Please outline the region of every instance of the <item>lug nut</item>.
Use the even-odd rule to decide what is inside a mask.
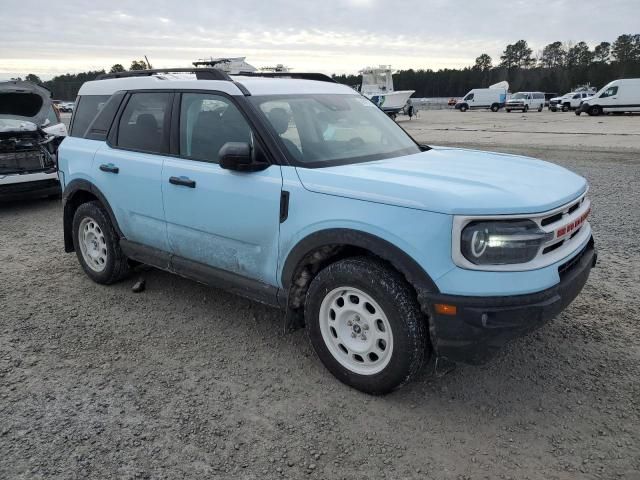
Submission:
[[[367,339],[366,335],[363,334],[362,333],[361,338],[363,341]]]
[[[353,324],[354,323],[350,320],[347,322],[348,326],[352,326]]]
[[[355,338],[356,337],[356,333],[354,332],[351,333],[352,338]]]
[[[363,329],[366,330],[364,331],[369,330],[369,328],[368,324],[365,324],[363,327]]]

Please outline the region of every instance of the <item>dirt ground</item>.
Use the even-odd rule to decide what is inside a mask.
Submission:
[[[366,396],[337,382],[317,360],[302,331],[283,336],[280,312],[157,270],[145,271],[109,288],[92,283],[82,272],[75,255],[63,252],[60,202],[46,200],[0,204],[0,479],[76,478],[405,479],[640,479],[640,246],[640,117],[576,117],[572,114],[504,113],[421,112],[418,121],[400,123],[418,139],[430,144],[452,144],[526,154],[553,161],[577,171],[589,180],[594,207],[592,219],[600,260],[581,296],[559,317],[530,336],[513,342],[485,367],[461,366],[443,377],[436,376],[430,363],[417,381],[386,397]],[[141,274],[147,279],[147,290],[136,295],[130,288]]]

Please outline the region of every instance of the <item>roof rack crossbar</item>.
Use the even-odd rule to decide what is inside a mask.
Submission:
[[[337,83],[333,78],[325,74],[319,73],[289,72],[241,72],[237,74],[231,74],[234,75],[252,77],[272,77],[279,78],[300,79],[320,81],[324,82]]]
[[[219,80],[232,81],[228,74],[218,69],[212,68],[198,68],[192,67],[190,68],[170,68],[158,69],[134,70],[104,74],[96,78],[99,80],[119,78],[137,77],[150,76],[155,74],[170,73],[191,73],[195,74],[198,80]]]

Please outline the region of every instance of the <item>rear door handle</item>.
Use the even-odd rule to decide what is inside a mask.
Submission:
[[[179,177],[173,176],[169,178],[169,183],[176,185],[185,186],[190,188],[194,188],[196,187],[196,183],[195,181],[183,176]]]
[[[101,164],[99,168],[102,171],[110,173],[118,174],[119,172],[119,168],[110,162],[109,164]]]

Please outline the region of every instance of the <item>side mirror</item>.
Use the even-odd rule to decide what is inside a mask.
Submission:
[[[219,151],[219,164],[221,168],[234,171],[247,172],[257,171],[266,169],[269,165],[267,162],[255,161],[251,145],[245,142],[226,142]]]

